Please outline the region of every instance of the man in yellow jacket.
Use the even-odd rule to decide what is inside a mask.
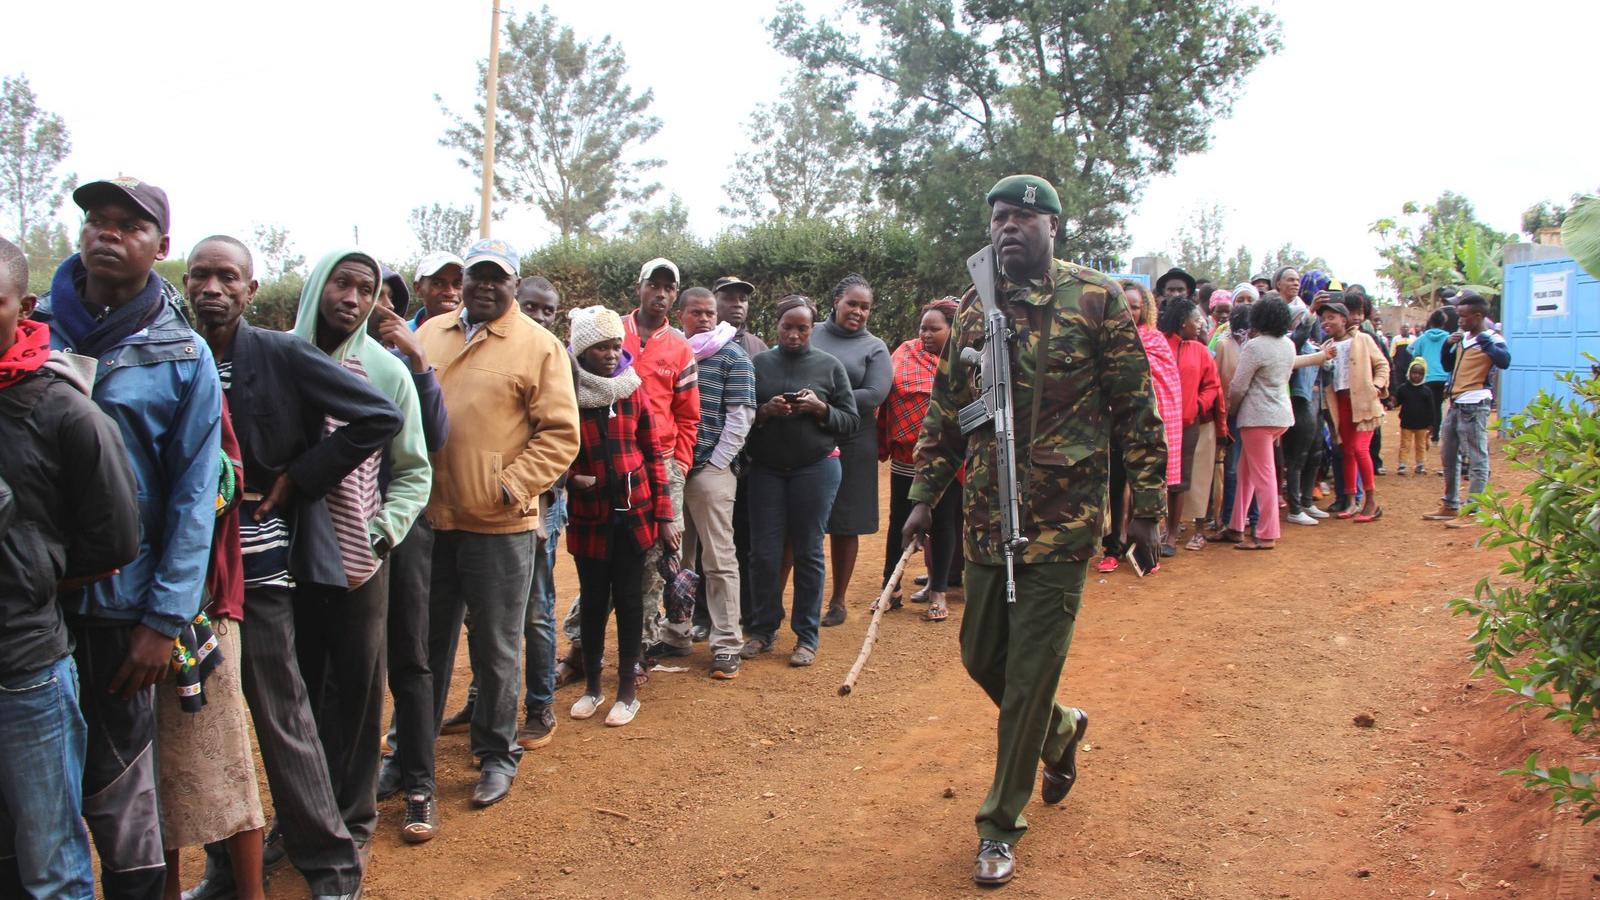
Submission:
[[[429,627],[437,637],[429,664],[436,680],[436,722],[442,718],[465,604],[471,606],[468,654],[479,688],[470,734],[472,752],[482,761],[482,772],[471,801],[479,808],[496,803],[508,794],[522,751],[516,741],[522,634],[541,519],[539,499],[569,467],[579,451],[578,418],[570,359],[560,342],[525,316],[516,304],[520,258],[503,240],[485,239],[473,244],[466,253],[460,313],[429,318],[417,332],[426,354],[435,364],[452,428],[451,440],[434,457],[434,486],[427,513],[435,532]]]

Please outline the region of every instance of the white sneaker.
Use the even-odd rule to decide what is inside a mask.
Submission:
[[[570,718],[582,720],[593,716],[604,699],[603,695],[593,695],[583,694],[573,705],[570,711]]]
[[[1300,511],[1292,514],[1286,517],[1286,521],[1295,524],[1305,526],[1315,526],[1319,524],[1318,520],[1304,511]]]
[[[640,707],[640,702],[637,698],[629,704],[624,704],[620,701],[614,703],[605,720],[605,725],[615,727],[625,726],[634,719]]]
[[[1325,519],[1330,517],[1329,513],[1315,506],[1310,506],[1301,511],[1315,519]]]

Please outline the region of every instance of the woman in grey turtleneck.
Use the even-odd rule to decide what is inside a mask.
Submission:
[[[861,425],[855,432],[839,438],[841,479],[827,527],[832,561],[832,592],[822,626],[833,626],[846,620],[845,596],[855,567],[860,536],[878,532],[878,468],[875,411],[888,395],[892,379],[892,361],[885,343],[866,329],[873,302],[873,291],[863,276],[851,274],[839,282],[832,292],[833,315],[814,330],[810,345],[841,361],[848,375]]]

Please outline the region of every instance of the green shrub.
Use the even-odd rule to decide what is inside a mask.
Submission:
[[[636,305],[635,287],[640,266],[650,258],[666,256],[679,266],[683,286],[710,286],[720,275],[737,274],[756,285],[749,326],[758,333],[771,336],[774,324],[770,311],[776,300],[789,293],[802,293],[815,299],[825,315],[831,310],[831,291],[840,279],[851,273],[863,275],[875,288],[875,306],[869,327],[892,347],[916,333],[918,308],[929,300],[961,292],[970,281],[962,265],[947,268],[930,260],[923,242],[903,223],[884,217],[870,217],[857,222],[815,220],[800,222],[778,221],[724,234],[703,244],[686,235],[662,241],[604,240],[554,242],[523,257],[523,273],[547,276],[562,294],[564,308],[601,302],[623,313]]]
[[[1600,400],[1600,377],[1574,374],[1559,376],[1572,393],[1559,398],[1543,391],[1523,413],[1511,418],[1508,453],[1515,468],[1533,472],[1533,482],[1517,497],[1493,490],[1477,497],[1476,519],[1489,529],[1484,545],[1506,548],[1511,558],[1500,567],[1500,574],[1516,576],[1515,584],[1496,588],[1487,577],[1479,582],[1472,598],[1453,601],[1454,613],[1476,616],[1479,624],[1473,636],[1475,675],[1491,673],[1503,692],[1517,697],[1511,708],[1543,711],[1548,718],[1566,723],[1572,732],[1585,738],[1600,736],[1594,709],[1600,694],[1600,422],[1595,413]],[[1527,788],[1549,793],[1555,805],[1575,804],[1588,822],[1600,817],[1595,787],[1600,771],[1574,771],[1571,767],[1542,765],[1536,751],[1519,767],[1502,774],[1521,776]]]

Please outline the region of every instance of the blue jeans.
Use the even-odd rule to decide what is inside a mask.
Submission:
[[[1490,472],[1488,452],[1488,421],[1492,405],[1489,400],[1473,404],[1452,403],[1442,425],[1440,445],[1445,484],[1444,506],[1453,509],[1461,508],[1459,482],[1462,450],[1468,456],[1469,497],[1480,493],[1487,488]]]
[[[86,723],[79,710],[77,670],[70,654],[45,667],[0,680],[0,805],[0,895],[93,899],[94,885],[87,830],[80,815],[86,747]]]
[[[817,462],[785,472],[756,462],[748,475],[749,505],[755,609],[748,635],[771,643],[783,621],[781,563],[785,541],[792,547],[794,591],[790,624],[801,647],[817,648],[825,574],[823,535],[841,479],[841,467],[837,457],[827,457]]]
[[[1237,494],[1238,466],[1242,448],[1236,415],[1229,415],[1229,432],[1233,437],[1226,449],[1224,467],[1224,486],[1222,506],[1218,520],[1225,529],[1232,520],[1232,513]],[[1258,504],[1253,500],[1248,512],[1248,523],[1252,528],[1258,520]]]
[[[524,632],[525,646],[525,705],[528,710],[544,710],[554,703],[556,661],[554,564],[560,529],[551,528],[551,520],[557,518],[553,509],[546,521],[547,537],[538,543],[535,551],[533,580],[530,588],[527,616]],[[566,519],[563,514],[558,520],[564,525]],[[557,503],[564,505],[564,498]]]

